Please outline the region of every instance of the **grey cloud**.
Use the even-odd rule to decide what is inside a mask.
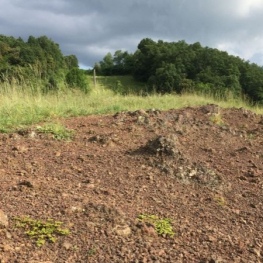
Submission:
[[[81,63],[92,67],[95,62],[101,60],[106,53],[120,49],[124,49],[133,52],[141,39],[147,37],[169,41],[184,40],[189,43],[198,41],[207,46],[228,48],[230,52],[258,62],[257,58],[263,54],[263,37],[260,25],[263,21],[263,4],[258,0],[223,0],[219,1],[213,0],[165,0],[161,1],[153,0],[132,0],[128,1],[118,0],[54,0],[50,1],[34,0],[0,0],[0,33],[8,35],[20,36],[26,39],[30,35],[46,35],[59,43],[62,50],[65,54],[76,54]]]

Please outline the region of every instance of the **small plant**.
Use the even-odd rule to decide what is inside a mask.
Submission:
[[[248,139],[252,140],[256,138],[255,134],[253,133],[248,133],[247,135]]]
[[[37,131],[41,133],[48,133],[53,135],[55,139],[60,140],[70,140],[73,138],[74,132],[75,131],[66,128],[62,125],[58,123],[48,123],[43,126],[39,126],[37,127]]]
[[[220,126],[224,125],[224,122],[221,115],[219,114],[214,114],[210,117],[210,121],[214,123],[215,124],[219,125]]]
[[[36,244],[39,248],[40,247],[45,244],[46,240],[47,241],[54,243],[56,240],[56,235],[67,235],[71,232],[67,229],[63,229],[61,228],[62,222],[58,221],[54,221],[53,219],[49,219],[45,222],[40,220],[36,220],[29,217],[17,217],[13,219],[16,221],[16,226],[24,229],[26,234],[32,239],[36,240]]]
[[[173,237],[175,233],[174,233],[170,218],[159,218],[158,216],[149,214],[142,214],[138,216],[139,221],[144,222],[148,224],[153,225],[158,235],[163,235]]]
[[[227,203],[224,197],[219,195],[215,195],[217,196],[214,196],[214,200],[217,204],[221,206],[225,206]]]
[[[95,247],[91,247],[87,252],[87,256],[90,257],[94,256],[96,253],[96,248]]]

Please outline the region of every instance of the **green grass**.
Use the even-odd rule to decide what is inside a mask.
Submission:
[[[61,124],[59,123],[54,123],[50,122],[52,123],[47,123],[41,126],[37,126],[37,131],[41,133],[52,134],[53,138],[54,138],[57,140],[64,140],[69,141],[72,139],[74,135],[74,131],[69,129],[68,129]]]
[[[144,90],[147,88],[145,83],[144,83],[134,80],[132,76],[116,76],[104,77],[98,76],[97,78],[97,82],[102,86],[106,87],[114,92],[122,95],[133,94],[138,95],[142,95],[140,90]]]
[[[259,114],[263,114],[263,107],[251,107],[243,101],[230,98],[226,100],[215,99],[205,95],[190,94],[176,95],[167,94],[163,95],[154,94],[150,96],[127,95],[123,96],[102,85],[102,81],[97,81],[97,86],[93,88],[90,94],[85,94],[77,90],[69,91],[61,91],[57,93],[45,95],[39,92],[32,93],[30,89],[23,88],[16,86],[11,88],[5,87],[4,93],[0,86],[0,132],[7,132],[15,129],[21,126],[25,126],[34,124],[45,121],[50,121],[64,117],[98,114],[109,114],[121,111],[133,111],[139,109],[149,109],[153,108],[163,110],[174,108],[180,108],[190,106],[196,106],[213,103],[225,108],[232,107],[242,107],[247,108]],[[134,89],[138,83],[133,81],[130,77],[123,77],[107,77],[113,82],[119,79],[127,86],[127,89]],[[92,85],[92,78],[89,76],[90,85]],[[142,88],[139,85],[137,89]],[[101,80],[104,78],[100,77]]]

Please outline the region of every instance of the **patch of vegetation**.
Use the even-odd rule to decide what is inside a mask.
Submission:
[[[133,77],[128,75],[129,76],[101,76],[97,77],[97,82],[102,85],[111,90],[116,94],[126,95],[129,94],[133,94],[142,95],[146,94],[146,87],[145,83],[138,81],[134,80]]]
[[[227,203],[224,197],[219,195],[215,195],[217,196],[214,196],[213,200],[214,198],[214,200],[218,205],[224,207],[222,206],[226,206]]]
[[[225,124],[223,118],[222,120],[222,116],[219,114],[214,114],[210,117],[210,121],[214,123],[215,124],[220,125],[218,126],[223,126]]]
[[[79,87],[84,93],[88,93],[90,90],[89,85],[85,72],[76,67],[74,68],[73,68],[67,73],[66,78],[66,82],[69,86],[71,88]]]
[[[87,257],[91,257],[95,255],[96,253],[96,248],[94,247],[90,247],[92,248],[88,249],[87,253]]]
[[[152,225],[155,229],[158,235],[162,235],[166,236],[173,237],[175,233],[174,233],[171,221],[171,219],[167,218],[159,218],[158,216],[149,214],[142,214],[138,216],[139,221]]]
[[[62,53],[58,44],[54,42],[46,36],[35,37],[30,35],[27,41],[25,41],[21,38],[17,38],[6,36],[0,34],[0,78],[1,90],[5,92],[15,89],[19,86],[18,91],[22,86],[22,91],[28,90],[33,94],[40,93],[53,93],[63,89],[67,89],[68,87],[76,89],[76,88],[86,92],[88,91],[88,84],[85,79],[86,74],[84,70],[79,69],[77,56],[73,55],[64,56]]]
[[[231,95],[235,99],[241,99],[245,94],[252,104],[263,104],[263,92],[262,88],[263,82],[263,68],[260,66],[241,59],[241,58],[230,55],[227,52],[212,48],[204,47],[198,42],[192,44],[188,44],[183,40],[176,42],[166,42],[162,40],[155,41],[148,38],[143,38],[139,43],[136,50],[133,54],[126,51],[117,50],[114,54],[107,53],[102,61],[95,64],[96,73],[101,76],[110,76],[129,75],[133,77],[144,84],[142,91],[147,94],[151,94],[156,92],[161,94],[168,93],[197,92],[210,93],[214,96],[220,96],[225,99]],[[115,83],[115,90],[123,92],[126,88],[121,81]]]
[[[62,222],[53,220],[54,219],[49,219],[45,222],[40,220],[33,219],[29,217],[15,217],[14,219],[16,222],[16,227],[22,228],[25,230],[25,234],[30,237],[30,238],[35,240],[37,246],[40,247],[45,244],[46,241],[52,242],[52,243],[56,242],[56,236],[59,235],[66,235],[70,234],[70,233],[69,229],[65,229],[61,228]]]
[[[79,90],[73,89],[68,89],[63,91],[59,91],[55,93],[32,93],[26,85],[17,84],[13,86],[9,85],[6,89],[3,86],[8,84],[0,84],[0,132],[11,132],[21,125],[25,126],[32,125],[42,122],[49,122],[57,118],[80,116],[95,114],[111,114],[120,111],[134,111],[140,109],[151,109],[153,108],[161,110],[176,109],[186,107],[192,107],[210,104],[216,104],[223,108],[246,108],[258,114],[263,114],[263,108],[258,105],[252,106],[243,100],[234,100],[231,98],[222,99],[221,97],[216,98],[208,93],[184,93],[180,95],[172,94],[167,94],[161,95],[156,93],[148,96],[128,94],[124,96],[112,91],[110,87],[110,81],[113,85],[119,79],[126,90],[136,90],[137,86],[139,91],[143,89],[129,76],[121,76],[121,78],[111,77],[106,77],[104,82],[104,77],[98,77],[101,81],[98,80],[96,87],[93,88],[88,95]],[[92,83],[92,77],[88,75],[87,79],[89,83]],[[134,94],[140,94],[135,91]]]
[[[55,139],[58,140],[66,140],[68,141],[72,139],[75,131],[68,129],[62,125],[58,123],[48,123],[43,126],[39,126],[37,127],[37,131],[41,133],[48,133],[52,134]]]

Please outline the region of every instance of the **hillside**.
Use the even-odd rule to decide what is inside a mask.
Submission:
[[[95,68],[98,73],[105,76],[128,75],[132,75],[136,80],[144,83],[143,91],[147,93],[155,92],[162,93],[175,93],[180,94],[186,92],[195,92],[208,93],[226,98],[230,94],[237,98],[247,96],[251,102],[258,104],[262,104],[263,100],[263,67],[246,61],[214,48],[204,47],[198,42],[192,44],[188,44],[183,40],[176,42],[166,42],[162,40],[154,41],[146,37],[140,41],[134,54],[128,53],[127,51],[117,50],[113,55],[110,53],[106,54],[102,61],[96,63]]]
[[[63,140],[63,136],[55,138],[48,130],[41,129],[45,124],[19,130],[11,134],[0,134],[0,263],[36,263],[93,262],[211,262],[263,262],[262,222],[263,198],[263,117],[244,109],[222,109],[215,105],[198,106],[175,110],[161,111],[153,109],[148,111],[120,112],[114,115],[78,117],[59,120],[68,128],[73,131],[68,138],[73,135],[70,141]],[[58,235],[55,243],[47,242],[39,248],[25,233],[22,226],[18,227],[16,217],[22,220],[26,216],[38,221],[52,219],[63,222],[62,228],[71,231],[68,235]]]

